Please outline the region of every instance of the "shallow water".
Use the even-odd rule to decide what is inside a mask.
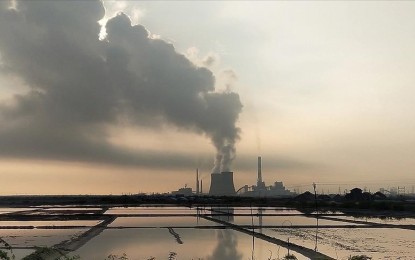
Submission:
[[[213,207],[208,208],[213,211],[215,210],[220,211],[221,209],[226,212],[226,210],[233,210],[234,214],[252,214],[250,213],[255,214],[259,213],[268,214],[288,214],[286,215],[293,214],[302,214],[301,212],[295,209],[283,207],[231,207],[223,207],[221,208]]]
[[[67,207],[61,206],[63,207],[43,207],[40,209],[47,211],[82,211],[87,211],[102,210],[102,208],[98,207]]]
[[[383,218],[373,217],[363,217],[343,216],[335,216],[334,218],[349,220],[354,221],[358,221],[367,222],[368,224],[372,223],[383,224],[405,225],[415,225],[415,218],[397,218],[387,217]]]
[[[13,247],[31,247],[38,246],[36,247],[48,246],[48,247],[82,234],[86,230],[80,229],[18,229],[0,229],[0,237],[8,243]]]
[[[21,259],[30,254],[36,251],[34,250],[36,249],[13,249],[12,251],[6,250],[6,252],[10,255],[8,256],[14,255],[16,260]]]
[[[109,227],[184,227],[205,226],[216,226],[220,224],[218,224],[204,219],[191,216],[182,216],[178,217],[118,217],[114,222],[109,225]]]
[[[130,259],[147,259],[150,257],[156,257],[156,259],[166,259],[171,251],[177,254],[178,259],[196,259],[229,260],[256,259],[266,259],[271,256],[277,257],[278,253],[282,257],[287,251],[280,248],[270,243],[257,239],[253,240],[251,236],[233,230],[225,229],[189,229],[177,228],[173,231],[180,236],[180,244],[177,240],[166,228],[153,228],[149,229],[142,229],[106,230],[98,237],[74,253],[80,255],[82,259],[102,259],[111,254],[116,254],[120,255],[126,253]]]
[[[252,216],[234,216],[234,223],[238,225],[250,225],[253,223],[253,225],[274,226],[282,227],[287,226],[312,225],[316,225],[316,218],[312,217],[300,216],[261,216],[263,217],[256,216],[250,217]],[[319,219],[319,225],[351,225],[350,223],[338,221],[331,220]],[[355,225],[360,225],[358,224],[352,224]]]
[[[43,221],[0,221],[0,227],[8,227],[12,226],[17,227],[27,227],[31,226],[36,228],[37,227],[46,227],[73,226],[77,226],[81,227],[82,226],[91,227],[96,225],[100,223],[102,221],[92,220],[47,220]]]
[[[13,213],[21,212],[26,211],[33,211],[38,209],[35,208],[6,208],[8,207],[2,208],[0,206],[0,214]]]
[[[204,213],[208,217],[238,225],[245,226],[256,226],[254,231],[282,241],[289,241],[291,245],[296,244],[322,253],[337,259],[346,259],[351,255],[365,254],[376,259],[415,259],[415,231],[395,228],[370,228],[364,224],[349,223],[340,220],[366,220],[345,215],[335,216],[330,219],[319,219],[318,224],[328,228],[309,228],[304,226],[316,226],[316,218],[294,209],[269,207],[261,208],[239,207],[235,208],[225,207],[188,208],[184,207],[151,207],[112,207],[102,215],[97,214],[103,210],[98,207],[92,208],[76,207],[20,208],[1,208],[0,213],[13,212],[29,217],[35,217],[36,221],[0,220],[0,236],[12,246],[18,259],[32,252],[34,246],[52,246],[65,241],[79,241],[81,247],[69,255],[79,255],[84,259],[102,259],[111,254],[127,254],[130,259],[147,259],[151,257],[158,259],[167,259],[171,251],[177,254],[177,259],[237,260],[254,259],[258,260],[282,257],[288,252],[288,248],[281,247],[253,236],[203,217]],[[392,219],[368,218],[369,223],[415,225],[414,218]],[[93,214],[90,220],[72,220],[58,219],[51,221],[38,219],[51,214],[57,217],[61,214],[67,218],[79,214]],[[103,231],[87,232],[99,223],[106,223],[106,227]],[[298,259],[309,259],[298,253],[294,252]],[[26,229],[5,228],[8,226],[19,226]],[[241,216],[237,214],[252,214],[252,216]],[[87,239],[80,239],[88,233]],[[55,229],[45,229],[45,225],[50,227]],[[267,226],[273,228],[261,228],[261,226]],[[80,229],[76,226],[87,226]]]
[[[365,254],[376,259],[403,259],[415,259],[415,231],[410,230],[392,229],[372,229],[356,228],[350,229],[346,228],[326,229],[320,229],[316,231],[316,229],[291,229],[277,228],[275,229],[264,229],[263,232],[271,236],[275,236],[287,241],[289,238],[292,243],[300,244],[309,248],[315,248],[316,244],[316,235],[317,233],[317,250],[335,258],[346,259],[351,255],[356,255]]]
[[[146,215],[150,214],[157,215],[182,215],[195,214],[197,213],[196,209],[187,208],[169,207],[127,207],[129,208],[123,207],[114,207],[109,209],[104,213],[107,214],[141,214]]]

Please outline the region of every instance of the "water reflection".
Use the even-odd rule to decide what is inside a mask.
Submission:
[[[272,250],[272,255],[276,256],[278,248],[272,244],[260,239],[255,239],[255,247],[256,251],[253,258],[251,250],[252,241],[250,236],[234,230],[228,229],[204,229],[174,228],[175,232],[180,235],[183,244],[179,244],[166,229],[154,228],[146,228],[144,229],[112,229],[104,231],[101,235],[95,238],[74,253],[80,255],[82,259],[103,259],[110,254],[122,255],[124,253],[128,254],[129,259],[147,259],[154,256],[157,260],[165,259],[169,252],[173,252],[177,253],[177,259],[184,259],[223,260],[227,259],[232,260],[241,260],[256,259],[260,260],[267,259],[270,254],[270,250]],[[263,254],[266,258],[261,257]]]
[[[211,210],[212,214],[212,218],[218,219],[218,220],[227,222],[232,223],[234,222],[234,208],[232,207],[212,207]]]
[[[317,253],[318,249],[318,235],[319,221],[318,210],[316,213],[316,226],[315,241],[315,246],[314,251],[316,251]]]
[[[212,255],[208,256],[207,257],[208,260],[238,260],[242,259],[242,254],[237,251],[238,243],[237,238],[234,232],[230,230],[224,229],[226,230],[218,230],[217,233],[217,244],[213,251]]]
[[[262,233],[263,219],[263,212],[265,211],[264,209],[260,207],[259,209],[258,207],[258,212],[257,212],[259,220],[258,218],[259,223],[258,221],[259,228],[259,232]]]
[[[170,251],[177,253],[177,259],[241,260],[256,259],[272,259],[280,257],[280,253],[294,252],[299,259],[309,259],[297,245],[340,259],[347,259],[349,255],[365,254],[375,258],[404,259],[412,259],[415,251],[413,239],[415,219],[408,217],[404,219],[395,219],[369,218],[366,223],[353,215],[324,212],[320,210],[316,213],[310,212],[302,213],[294,210],[254,207],[201,207],[189,209],[177,207],[161,208],[126,208],[114,209],[111,215],[96,214],[98,208],[91,208],[91,212],[97,215],[85,217],[85,220],[74,220],[73,214],[84,214],[85,208],[69,208],[64,210],[48,209],[47,212],[63,214],[60,220],[43,216],[46,211],[38,208],[36,212],[20,209],[12,209],[19,212],[15,218],[1,214],[0,235],[12,245],[13,249],[20,250],[19,254],[30,254],[35,246],[53,246],[65,240],[74,241],[96,224],[103,220],[103,216],[117,218],[102,233],[98,233],[72,254],[80,255],[82,259],[103,259],[110,254],[121,255],[125,252],[130,259],[147,259],[153,255],[157,259],[166,259]],[[386,221],[397,225],[392,228],[373,223],[385,224]],[[43,228],[41,229],[27,227],[29,225]],[[81,224],[89,227],[78,229]],[[409,226],[397,226],[404,223]],[[11,209],[3,209],[3,213]],[[21,255],[16,259],[22,259]]]
[[[170,234],[172,234],[175,239],[176,240],[178,244],[183,244],[183,240],[182,242],[180,235],[176,232],[175,232],[173,228],[169,227],[168,229]]]

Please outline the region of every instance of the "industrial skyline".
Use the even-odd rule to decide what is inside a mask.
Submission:
[[[167,192],[194,183],[194,169],[199,168],[199,179],[207,192],[211,183],[211,174],[232,173],[234,190],[248,184],[271,184],[278,180],[291,190],[309,191],[313,182],[322,190],[346,190],[357,186],[373,190],[381,188],[404,187],[407,192],[413,190],[415,165],[415,105],[412,99],[414,94],[415,40],[415,2],[406,1],[300,2],[273,1],[255,2],[238,1],[212,2],[170,1],[31,1],[0,1],[0,173],[3,182],[8,184],[0,190],[0,194],[107,194]],[[264,157],[263,174],[258,169],[257,155]]]

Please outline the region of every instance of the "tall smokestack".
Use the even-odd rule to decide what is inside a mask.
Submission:
[[[196,194],[199,194],[199,171],[197,167],[196,172]]]
[[[261,186],[262,182],[262,165],[261,156],[258,156],[258,174],[257,185],[258,187]]]

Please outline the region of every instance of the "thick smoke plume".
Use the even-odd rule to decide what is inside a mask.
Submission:
[[[215,79],[211,71],[206,68],[194,66],[184,55],[177,53],[173,45],[160,39],[153,39],[142,25],[132,25],[129,17],[121,13],[109,20],[106,25],[107,38],[99,40],[100,27],[97,22],[105,15],[102,1],[14,1],[15,8],[10,8],[11,2],[2,1],[0,5],[0,56],[8,74],[19,77],[31,89],[27,93],[16,96],[12,104],[0,106],[0,123],[5,126],[0,131],[0,145],[3,151],[1,155],[18,156],[27,156],[64,159],[76,159],[80,156],[95,160],[104,160],[114,155],[121,157],[128,152],[112,146],[107,140],[106,126],[119,124],[121,118],[139,126],[156,127],[162,124],[169,124],[179,128],[208,135],[217,151],[214,171],[228,171],[235,154],[235,143],[239,137],[239,129],[235,126],[242,107],[238,94],[231,92],[215,93]]]

